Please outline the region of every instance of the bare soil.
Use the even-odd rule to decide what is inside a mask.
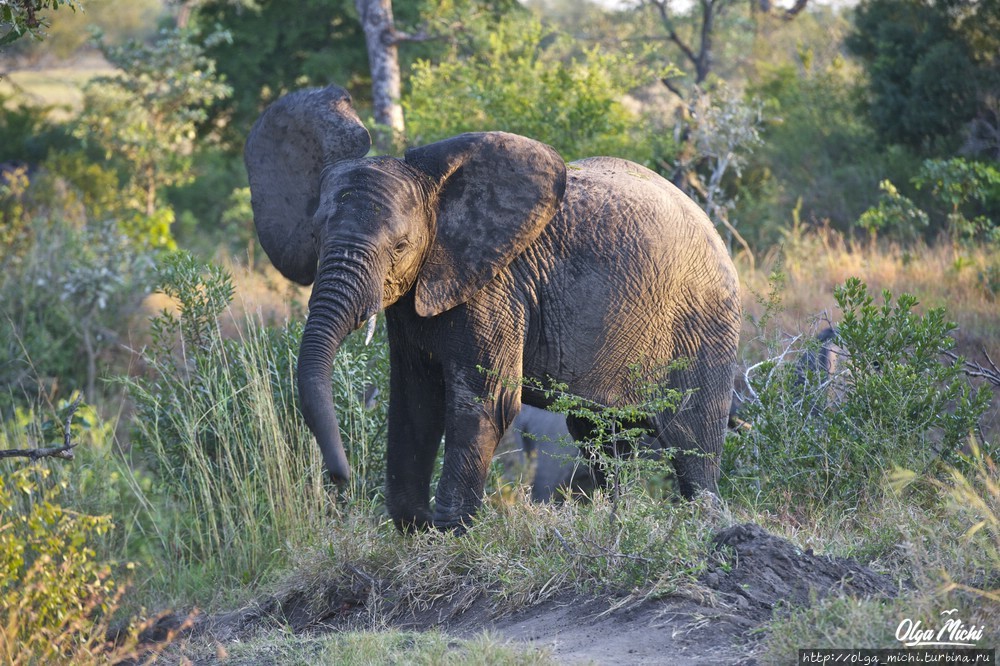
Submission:
[[[193,630],[223,644],[241,641],[280,625],[297,633],[318,633],[370,627],[372,598],[378,599],[395,629],[421,631],[435,629],[457,637],[469,637],[486,630],[516,642],[546,648],[560,664],[754,664],[762,627],[776,615],[826,596],[891,597],[896,591],[891,579],[849,559],[816,555],[770,534],[757,525],[747,524],[729,527],[716,534],[707,565],[695,589],[680,596],[656,599],[562,596],[510,614],[497,614],[489,598],[469,592],[423,609],[394,608],[390,596],[376,589],[379,583],[357,569],[350,578],[334,581],[321,593],[290,592],[282,598],[272,597],[236,612],[200,618]],[[158,641],[180,619],[173,617],[163,619],[145,638]]]

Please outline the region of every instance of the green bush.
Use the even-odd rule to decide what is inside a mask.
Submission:
[[[929,188],[935,199],[935,203],[944,210],[947,230],[953,243],[985,236],[989,237],[994,230],[1000,228],[1000,170],[987,162],[972,162],[958,157],[946,160],[926,159],[912,182],[919,189]]]
[[[906,293],[894,301],[890,293],[884,292],[879,306],[863,282],[853,277],[834,292],[843,317],[836,330],[838,369],[829,376],[788,363],[764,362],[751,374],[750,385],[757,399],[747,406],[747,418],[754,426],[745,436],[729,439],[726,456],[727,481],[739,493],[760,493],[773,499],[802,495],[815,498],[821,507],[831,502],[856,505],[875,499],[885,490],[885,474],[897,466],[931,472],[939,462],[961,464],[960,448],[974,436],[991,397],[987,391],[974,389],[963,375],[961,360],[953,362],[942,355],[953,348],[953,323],[946,321],[944,308],[932,309],[921,315],[913,311],[918,301]]]
[[[652,73],[643,73],[629,56],[613,55],[595,48],[582,54],[573,54],[571,40],[548,33],[537,19],[515,13],[501,19],[490,33],[472,35],[474,43],[467,54],[457,48],[439,62],[417,61],[410,77],[411,92],[404,98],[410,143],[420,145],[468,131],[501,130],[522,134],[554,146],[567,160],[596,155],[621,156],[652,166],[655,153],[666,151],[667,132],[651,132],[648,125],[621,102],[629,90],[652,77]]]
[[[114,608],[118,586],[113,579],[110,564],[99,559],[92,542],[112,527],[110,516],[93,516],[75,512],[60,505],[60,485],[47,482],[49,475],[45,468],[25,467],[0,477],[0,556],[0,660],[7,664],[36,663],[68,659],[74,662],[104,645],[107,624],[98,620]]]
[[[35,398],[84,388],[89,399],[94,400],[98,381],[115,346],[123,321],[145,292],[146,277],[152,258],[122,235],[118,221],[92,218],[79,192],[60,176],[43,172],[30,183],[23,177],[0,183],[0,320],[0,349],[4,360],[0,362],[0,410],[17,403],[32,403]]]
[[[15,419],[0,423],[0,449],[27,449],[62,446],[67,440],[76,445],[74,460],[26,463],[17,457],[0,461],[0,662],[8,664],[55,663],[109,663],[127,656],[128,646],[106,646],[108,628],[124,589],[115,578],[124,571],[109,557],[113,519],[104,513],[117,499],[109,495],[121,489],[113,471],[116,463],[108,458],[111,428],[101,422],[92,406],[80,404],[79,397],[71,403],[61,402],[59,420],[44,420],[32,410],[19,409]],[[97,465],[104,469],[98,480],[90,473]]]
[[[928,226],[929,219],[926,213],[915,205],[910,199],[900,194],[895,186],[888,180],[883,180],[878,187],[882,192],[878,204],[862,213],[855,224],[867,230],[874,244],[880,231],[885,232],[898,239],[911,242],[916,240]]]

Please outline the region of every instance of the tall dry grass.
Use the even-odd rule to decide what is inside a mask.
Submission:
[[[776,318],[782,329],[801,332],[805,323],[816,317],[835,314],[834,287],[842,284],[850,277],[860,277],[875,294],[887,288],[895,295],[905,292],[915,295],[923,308],[946,307],[950,318],[958,325],[955,337],[961,352],[970,355],[984,348],[996,360],[1000,355],[1000,305],[996,302],[999,295],[990,291],[984,273],[992,266],[1000,266],[1000,249],[981,246],[957,249],[946,243],[930,245],[922,243],[909,248],[891,244],[873,245],[852,240],[829,228],[822,227],[789,234],[783,245],[775,247],[760,260],[755,270],[750,270],[746,262],[740,264],[744,309],[757,318],[764,310],[755,297],[768,292],[768,277],[777,269],[787,277],[781,299],[783,308]],[[753,326],[746,322],[743,337],[746,341],[754,336]]]
[[[861,278],[876,295],[887,289],[895,296],[905,292],[916,296],[919,301],[916,311],[921,313],[933,308],[944,307],[956,327],[952,335],[956,342],[955,352],[976,363],[988,366],[990,360],[1000,363],[1000,248],[984,245],[955,248],[950,243],[918,244],[911,247],[883,243],[876,245],[851,239],[827,227],[803,228],[789,232],[783,245],[776,246],[757,261],[753,270],[746,261],[737,261],[742,286],[744,317],[741,338],[745,363],[749,365],[762,359],[767,352],[760,338],[762,332],[753,323],[765,313],[770,278],[777,271],[784,277],[779,293],[780,302],[770,325],[790,340],[793,336],[813,334],[830,323],[837,324],[838,316],[833,290],[851,277]],[[987,438],[1000,438],[1000,400],[995,399],[982,421]]]

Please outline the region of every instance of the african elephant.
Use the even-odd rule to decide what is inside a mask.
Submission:
[[[385,310],[391,367],[386,468],[386,506],[398,528],[461,527],[481,505],[486,476],[497,442],[524,403],[545,406],[545,394],[520,385],[520,378],[563,381],[571,392],[602,405],[638,402],[637,373],[690,393],[681,410],[661,413],[648,424],[655,436],[682,450],[673,460],[682,494],[689,498],[702,489],[715,492],[737,353],[740,303],[737,274],[719,235],[701,209],[656,173],[620,158],[589,158],[568,164],[548,145],[504,132],[469,133],[407,151],[404,158],[366,157],[371,140],[342,87],[333,86],[290,93],[261,113],[244,146],[255,222],[261,245],[281,274],[305,286],[314,282],[298,360],[299,400],[304,419],[316,438],[328,472],[336,482],[350,477],[332,398],[332,361],[343,338]],[[429,486],[443,434],[444,460],[432,512]],[[665,362],[684,357],[686,367],[657,372]],[[578,437],[585,426],[571,421],[570,430]]]
[[[601,485],[601,481],[591,468],[577,445],[571,441],[565,416],[524,405],[507,433],[512,445],[532,460],[531,499],[536,502],[548,502],[562,490],[586,493]],[[801,350],[792,369],[792,396],[800,400],[823,393],[835,378],[845,353],[837,343],[835,328],[827,327],[816,335],[809,346]],[[729,416],[729,427],[737,432],[753,428],[753,424],[745,420],[747,405],[735,390]],[[817,409],[816,401],[811,401],[811,409]],[[829,397],[834,397],[835,388]]]
[[[549,502],[562,489],[586,493],[592,491],[598,484],[592,471],[569,432],[565,415],[524,405],[504,437],[509,437],[514,448],[523,452],[525,457],[531,459],[531,499],[536,502]]]
[[[827,326],[813,337],[809,345],[799,351],[795,364],[791,369],[791,391],[798,399],[804,398],[822,386],[828,386],[841,368],[846,353],[838,343],[836,326]],[[753,427],[744,420],[749,402],[740,395],[735,388],[730,410],[729,424],[735,431]],[[776,367],[784,367],[780,362]]]

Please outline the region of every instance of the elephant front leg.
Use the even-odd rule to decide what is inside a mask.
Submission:
[[[405,531],[428,528],[432,523],[430,504],[430,484],[445,424],[444,384],[440,367],[429,362],[419,363],[412,355],[393,351],[390,376],[391,394],[388,418],[388,437],[386,461],[386,503],[388,511],[398,529]]]
[[[519,404],[519,399],[511,389],[502,389],[490,399],[476,399],[449,401],[453,408],[446,418],[445,456],[435,501],[434,526],[443,529],[452,529],[467,526],[482,503],[486,481],[495,451],[502,435],[512,422]]]

